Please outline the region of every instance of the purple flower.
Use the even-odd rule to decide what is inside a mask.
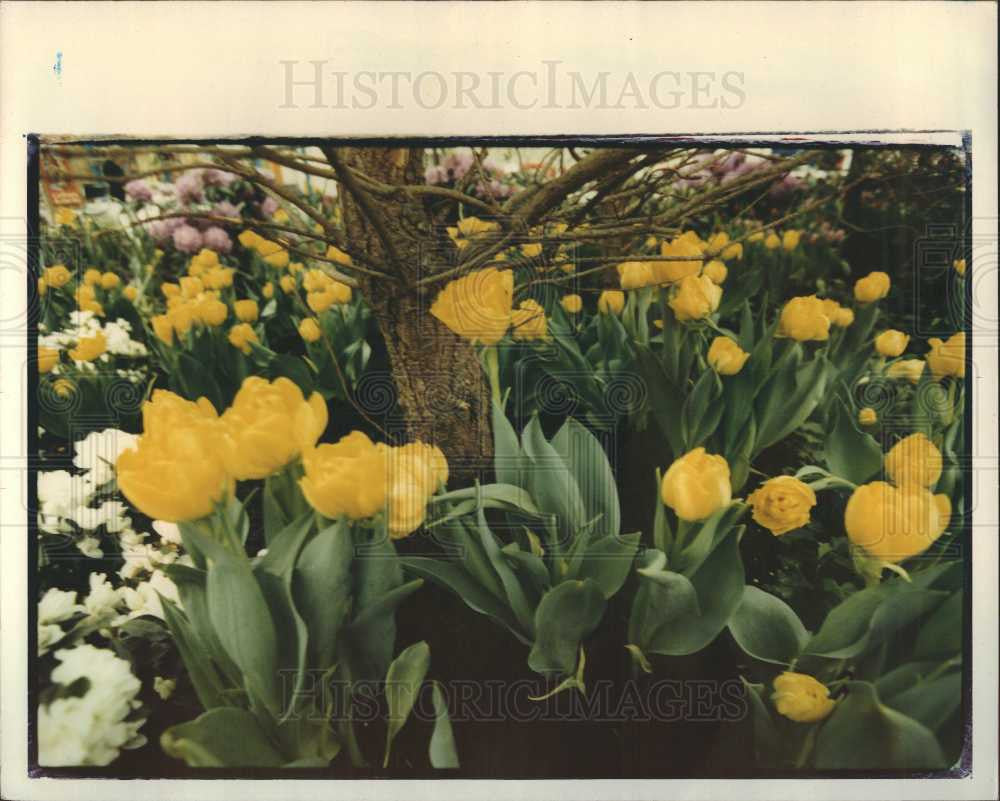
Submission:
[[[146,181],[137,179],[127,182],[124,186],[124,190],[126,194],[130,199],[140,201],[152,201],[152,190]]]
[[[240,218],[240,211],[235,205],[227,201],[222,201],[214,205],[211,213],[216,216],[234,218]]]
[[[185,224],[186,220],[181,217],[173,217],[165,219],[153,221],[145,224],[145,228],[156,242],[162,245],[169,241],[176,230]]]
[[[192,202],[196,202],[201,200],[203,196],[203,187],[201,171],[190,171],[182,174],[175,182],[175,187],[177,196],[180,203],[185,205]]]
[[[201,233],[197,229],[190,225],[184,224],[177,228],[173,233],[173,242],[176,249],[182,252],[189,253],[196,253],[203,248],[203,238]]]
[[[205,230],[203,236],[203,242],[204,246],[219,253],[229,253],[232,247],[232,241],[226,231],[219,227],[214,226]]]
[[[769,195],[776,198],[782,197],[803,188],[805,182],[799,177],[789,173],[771,186],[769,190]]]
[[[227,186],[237,180],[238,176],[230,172],[216,169],[206,169],[203,174],[202,179],[205,186]]]
[[[267,217],[271,217],[277,210],[279,206],[276,200],[269,195],[260,205],[261,214]]]

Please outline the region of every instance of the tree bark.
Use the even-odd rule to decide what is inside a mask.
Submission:
[[[447,456],[452,476],[465,481],[475,476],[487,476],[491,470],[490,392],[475,349],[430,315],[430,306],[441,287],[438,283],[425,288],[416,287],[417,280],[442,264],[435,262],[453,246],[446,236],[442,236],[422,200],[398,196],[389,201],[365,192],[363,185],[345,189],[342,184],[340,202],[348,243],[398,281],[359,275],[360,290],[370,306],[386,345],[391,369],[391,378],[401,419],[382,404],[364,409],[392,435],[437,444]],[[389,187],[424,183],[422,149],[353,148],[327,152],[327,156]],[[367,394],[361,391],[357,400],[365,408]],[[378,382],[378,395],[386,390],[388,382]]]

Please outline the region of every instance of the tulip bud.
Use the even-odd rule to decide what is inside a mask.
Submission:
[[[598,309],[600,313],[619,315],[623,309],[625,304],[624,293],[619,290],[604,290],[598,298]]]
[[[738,374],[749,357],[749,353],[743,351],[730,337],[720,336],[712,340],[707,356],[708,364],[721,375],[733,375]]]
[[[786,671],[773,680],[774,692],[771,697],[778,713],[796,722],[811,723],[824,719],[834,710],[835,702],[829,696],[829,689],[810,675]]]
[[[768,480],[747,498],[747,502],[753,509],[753,519],[777,536],[804,526],[809,522],[811,509],[817,502],[815,493],[809,486],[797,478],[785,475]]]
[[[909,340],[909,336],[898,330],[890,329],[880,334],[875,338],[874,342],[876,350],[881,356],[892,358],[900,356],[907,347]]]
[[[560,302],[563,309],[569,314],[578,314],[582,309],[582,299],[580,295],[576,294],[570,294],[563,297]]]
[[[703,447],[699,447],[676,459],[664,475],[661,484],[661,496],[664,504],[673,509],[680,520],[691,521],[704,520],[731,502],[732,496],[729,466],[723,456],[707,454]]]
[[[890,277],[884,272],[876,271],[858,280],[855,285],[854,290],[855,298],[862,303],[871,303],[886,297],[891,287]]]

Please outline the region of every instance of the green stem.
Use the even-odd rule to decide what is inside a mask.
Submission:
[[[484,347],[483,355],[489,380],[493,400],[498,406],[502,406],[502,402],[498,351],[495,345]]]

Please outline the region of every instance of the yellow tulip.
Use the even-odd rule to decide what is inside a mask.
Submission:
[[[651,262],[633,262],[620,263],[617,267],[620,279],[620,285],[623,290],[632,290],[654,285],[656,281]]]
[[[721,253],[720,258],[725,261],[734,260],[742,260],[744,251],[742,243],[734,243],[727,246]]]
[[[179,280],[181,295],[186,298],[193,299],[203,292],[206,288],[203,282],[199,277],[189,276],[182,276]]]
[[[313,343],[319,340],[322,334],[318,321],[314,318],[305,318],[300,323],[298,327],[298,333],[303,340],[308,343]]]
[[[447,326],[450,330],[474,343],[493,345],[504,336],[511,323],[513,296],[513,273],[509,270],[486,268],[449,282],[439,294],[431,307],[431,314]]]
[[[966,259],[959,259],[954,261],[953,262],[953,267],[959,275],[964,277],[966,273]]]
[[[210,249],[203,249],[192,258],[188,266],[188,274],[191,276],[199,276],[205,272],[220,265],[218,254],[214,251]]]
[[[742,350],[736,342],[727,336],[719,336],[714,338],[708,350],[707,359],[710,366],[722,375],[735,375],[741,371],[750,354]]]
[[[321,395],[314,392],[307,401],[297,384],[285,377],[280,377],[272,382],[258,376],[251,376],[244,380],[231,405],[219,418],[225,435],[226,447],[224,457],[229,474],[238,480],[261,479],[277,472],[307,449],[312,448],[325,429],[328,421],[327,406]]]
[[[668,303],[679,321],[696,320],[705,318],[718,309],[722,294],[722,289],[706,276],[688,275],[682,279]]]
[[[68,351],[69,357],[75,361],[92,362],[105,352],[107,348],[107,344],[106,339],[103,333],[98,333],[90,337],[86,337],[78,340],[76,346]]]
[[[154,333],[162,342],[169,346],[173,344],[174,329],[168,315],[155,315],[150,320]]]
[[[858,414],[858,421],[860,425],[867,426],[874,425],[877,421],[877,414],[874,408],[868,407],[863,407]]]
[[[855,316],[854,312],[851,308],[841,307],[837,309],[836,313],[831,319],[832,324],[838,327],[845,328],[849,326],[854,322]]]
[[[534,258],[540,256],[543,250],[543,245],[540,243],[528,243],[521,245],[521,253],[528,258]]]
[[[829,698],[829,689],[813,677],[805,674],[786,671],[775,678],[773,682],[774,692],[771,697],[778,713],[796,722],[812,723],[826,718],[834,709],[835,701]]]
[[[256,301],[250,299],[236,300],[234,306],[234,311],[238,320],[242,322],[253,322],[257,321],[259,314],[259,309]]]
[[[296,283],[293,276],[285,274],[279,280],[279,285],[284,293],[289,294],[295,291],[296,287]]]
[[[362,432],[354,431],[334,444],[322,444],[303,453],[302,457],[305,474],[299,483],[305,497],[311,506],[326,517],[333,519],[345,516],[351,519],[370,518],[385,506],[388,489],[388,470],[386,450],[377,448]]]
[[[166,315],[176,334],[182,336],[190,330],[196,319],[195,308],[189,303],[179,303],[169,308]]]
[[[201,279],[206,287],[213,290],[219,290],[232,285],[234,269],[225,267],[215,267],[208,270],[202,275]]]
[[[874,341],[875,349],[881,356],[891,358],[900,356],[907,347],[909,340],[909,335],[897,330],[890,329],[876,336]]]
[[[239,323],[230,328],[228,336],[228,341],[235,347],[242,351],[246,356],[252,352],[251,343],[259,343],[256,333],[250,325],[246,323]]]
[[[43,296],[47,293],[48,285],[46,278],[42,277],[37,280],[37,288],[39,296]]]
[[[924,360],[920,359],[897,360],[886,369],[886,375],[891,378],[907,380],[914,384],[918,383],[924,370],[925,364]]]
[[[625,306],[625,297],[623,292],[619,290],[605,290],[600,295],[598,301],[598,309],[600,313],[619,315]]]
[[[933,495],[929,490],[915,484],[909,484],[898,488],[880,480],[859,487],[853,492],[845,510],[845,527],[849,538],[853,544],[862,548],[871,556],[883,562],[896,563],[922,553],[945,531],[950,515],[950,502],[946,495]]]
[[[768,234],[764,240],[765,248],[769,250],[775,250],[781,247],[781,240],[776,233],[772,231]]]
[[[100,278],[100,284],[103,289],[108,290],[114,289],[120,285],[120,279],[118,275],[112,272],[104,272]]]
[[[829,339],[830,319],[825,312],[824,303],[814,295],[793,298],[786,303],[781,312],[778,329],[776,333],[777,337],[789,337],[798,341],[807,341],[811,340],[822,341]]]
[[[76,390],[76,385],[71,381],[65,378],[60,378],[52,383],[51,388],[55,395],[61,398],[69,398]]]
[[[322,270],[313,268],[305,272],[302,279],[302,286],[308,292],[320,292],[326,289],[332,283],[333,279]]]
[[[563,297],[560,302],[563,309],[570,314],[578,314],[582,309],[582,299],[580,295],[576,294],[568,294]]]
[[[213,511],[215,504],[232,495],[234,486],[232,477],[227,474],[222,457],[222,436],[215,410],[205,398],[193,403],[164,390],[156,390],[143,407],[144,429],[134,448],[126,450],[119,456],[116,465],[118,487],[129,501],[150,518],[173,522],[189,521],[206,516]]]
[[[755,243],[760,242],[764,240],[765,236],[764,232],[761,231],[757,231],[750,234],[747,239],[749,243]]]
[[[965,332],[958,332],[946,341],[936,338],[928,339],[931,349],[926,356],[926,360],[933,376],[937,380],[949,376],[964,378],[966,366],[965,361]]]
[[[782,247],[786,252],[790,252],[796,249],[799,244],[801,236],[801,232],[796,230],[789,230],[784,232],[782,239]]]
[[[269,299],[273,297],[274,291],[274,287],[272,282],[268,282],[263,285],[262,290],[262,294],[265,299]]]
[[[917,432],[902,439],[893,446],[885,457],[885,467],[887,475],[898,486],[912,483],[924,487],[932,487],[938,480],[942,472],[943,464],[942,454],[935,444],[922,432]]]
[[[671,260],[650,262],[656,283],[676,283],[689,276],[697,276],[702,269],[704,251],[702,246],[698,244],[696,236],[690,236],[690,232],[669,242],[662,242],[661,247],[661,255]]]
[[[862,303],[871,303],[886,297],[891,287],[890,277],[885,272],[875,271],[855,282],[854,293],[856,300]]]
[[[165,282],[161,286],[161,291],[165,298],[176,297],[180,295],[180,287],[177,283]]]
[[[439,448],[420,442],[414,442],[397,448],[391,448],[381,444],[375,446],[386,454],[390,479],[387,500],[387,523],[391,538],[401,538],[409,535],[421,525],[425,517],[427,502],[431,495],[448,482],[448,463]]]
[[[680,520],[691,521],[704,520],[730,503],[732,499],[729,465],[723,456],[707,454],[704,447],[699,447],[676,459],[664,475],[661,484],[661,497],[665,505],[673,509]]]
[[[131,302],[134,302],[138,296],[138,289],[134,286],[126,286],[123,291],[123,296]]]
[[[703,270],[703,275],[707,276],[712,282],[718,285],[722,285],[725,281],[728,274],[728,271],[725,264],[719,260],[712,260],[706,264]]]
[[[705,251],[707,256],[718,257],[730,242],[730,238],[727,232],[721,231],[711,235],[707,241]]]
[[[513,329],[512,333],[513,339],[523,341],[548,339],[547,324],[544,308],[531,298],[520,303],[518,310],[512,312],[511,321]]]
[[[54,221],[56,225],[74,227],[77,225],[77,214],[73,209],[65,207],[58,207],[54,213]]]
[[[763,484],[748,497],[747,502],[753,509],[753,519],[777,536],[806,525],[809,521],[811,508],[816,505],[816,495],[810,487],[795,477],[785,475],[770,479]]]
[[[101,271],[95,268],[89,268],[84,272],[83,279],[83,283],[88,286],[96,286],[100,284],[102,279],[102,275]]]
[[[460,236],[470,238],[483,234],[499,231],[500,227],[499,223],[490,221],[485,221],[473,216],[464,218],[458,222],[457,229]]]
[[[352,263],[351,257],[343,251],[336,247],[337,246],[330,245],[326,252],[326,258],[336,263],[346,266],[350,266]]]
[[[227,305],[213,296],[205,295],[198,298],[193,304],[194,312],[197,319],[205,325],[214,327],[223,324],[229,316],[229,309]]]
[[[244,230],[239,234],[237,238],[241,245],[250,249],[256,249],[257,244],[263,239],[257,233],[251,230]]]
[[[37,352],[38,368],[40,374],[48,374],[59,362],[60,351],[58,349],[39,346]]]

